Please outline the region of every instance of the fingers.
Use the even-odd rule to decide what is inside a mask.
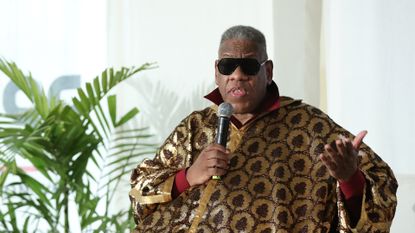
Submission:
[[[335,171],[340,167],[344,165],[344,160],[348,158],[349,153],[348,146],[349,148],[351,146],[350,139],[347,144],[347,139],[341,138],[334,141],[330,144],[328,144],[324,146],[325,152],[326,153],[320,154],[320,158],[323,162],[331,171]]]
[[[212,176],[224,176],[229,168],[229,157],[230,151],[225,149],[223,146],[216,144],[212,144],[203,149],[194,162],[187,171],[186,177],[188,181],[191,186],[202,184],[206,182],[212,178]]]
[[[354,148],[354,147],[351,141],[349,140],[351,139],[346,139],[345,142],[346,146],[346,150],[347,154],[352,155],[357,155],[357,152],[358,150]]]
[[[205,159],[203,163],[204,163],[208,173],[211,176],[221,176],[225,174],[229,168],[229,157],[230,151],[226,149],[221,145],[217,144],[212,144],[207,147],[206,147],[204,151],[205,155]]]
[[[353,145],[354,149],[359,150],[360,147],[362,143],[363,139],[367,134],[368,132],[365,130],[361,131],[358,135],[357,134],[353,141]]]
[[[334,163],[330,156],[328,156],[324,154],[320,154],[320,158],[327,168],[328,168],[333,171],[337,169],[337,166],[335,162]]]
[[[210,158],[206,161],[208,169],[209,168],[215,168],[227,170],[229,167],[229,165],[228,160],[218,157],[212,157],[214,158]]]
[[[342,156],[346,155],[345,154],[346,147],[345,143],[343,139],[338,139],[335,144],[336,144],[338,154]]]
[[[215,167],[217,168],[210,168],[208,169],[209,177],[218,176],[224,176],[227,172],[227,170],[225,169],[219,168]]]
[[[358,135],[353,142],[351,140],[344,137],[340,135],[338,139],[324,146],[324,153],[320,154],[320,158],[323,163],[328,169],[330,174],[338,180],[348,180],[354,173],[358,167],[358,160],[357,155],[358,150],[354,146],[356,142],[359,147],[367,132],[363,131]]]
[[[205,148],[204,151],[207,152],[215,150],[219,151],[223,153],[228,154],[230,153],[228,149],[224,149],[226,148],[219,144],[211,144]]]
[[[224,148],[222,145],[216,144],[212,144],[205,148],[203,152],[205,153],[207,157],[205,158],[208,160],[215,159],[219,160],[223,160],[228,163],[230,151],[229,150]]]
[[[325,165],[329,170],[329,171],[334,172],[338,170],[339,166],[341,166],[343,158],[343,155],[340,154],[341,153],[343,154],[344,148],[343,143],[342,145],[341,140],[337,140],[330,144],[325,145],[324,150],[325,148],[325,153],[320,154],[320,158]]]
[[[331,162],[335,164],[341,163],[341,160],[342,162],[344,156],[346,155],[345,146],[342,141],[342,140],[339,139],[330,145],[325,145],[325,148],[326,154],[323,155],[326,157],[326,160]]]

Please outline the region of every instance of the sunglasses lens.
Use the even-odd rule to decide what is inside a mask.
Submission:
[[[218,64],[217,64],[219,72],[224,75],[229,75],[233,73],[238,66],[240,66],[243,72],[247,75],[256,75],[258,72],[261,66],[257,60],[252,58],[224,58],[220,60],[219,60]]]
[[[241,59],[240,65],[243,72],[248,75],[256,75],[260,69],[260,65],[261,66],[256,59]]]
[[[237,68],[239,64],[238,59],[226,58],[222,58],[218,63],[218,69],[221,74],[225,75],[229,75],[233,73],[236,68]]]

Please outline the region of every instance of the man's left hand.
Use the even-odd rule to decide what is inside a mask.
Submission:
[[[327,167],[330,174],[340,182],[348,181],[352,175],[354,175],[358,168],[358,152],[363,140],[367,133],[367,131],[362,131],[354,138],[353,142],[349,139],[344,138],[336,140],[332,145],[326,144],[324,148],[325,149],[325,153],[320,154],[320,158],[325,166]]]

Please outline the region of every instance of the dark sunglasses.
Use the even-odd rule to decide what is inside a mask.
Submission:
[[[233,73],[238,66],[241,67],[242,71],[247,75],[256,75],[259,71],[262,65],[264,65],[268,60],[263,61],[265,62],[259,63],[256,59],[252,58],[221,58],[217,64],[217,65],[219,72],[223,75],[229,75]]]

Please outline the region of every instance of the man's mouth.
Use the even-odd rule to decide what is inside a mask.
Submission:
[[[233,87],[228,93],[232,94],[231,95],[231,96],[236,97],[242,97],[246,95],[247,94],[246,90],[240,87]]]

